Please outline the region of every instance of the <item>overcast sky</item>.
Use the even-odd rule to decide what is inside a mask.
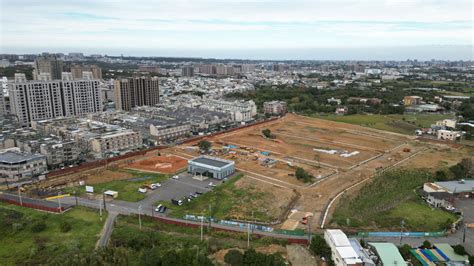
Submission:
[[[78,52],[117,55],[185,56],[231,58],[276,59],[431,59],[473,59],[473,5],[471,0],[263,0],[256,1],[242,0],[135,0],[131,1],[109,0],[1,0],[1,18],[0,53]]]

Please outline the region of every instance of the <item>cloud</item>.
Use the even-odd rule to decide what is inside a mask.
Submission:
[[[32,49],[36,48],[63,49],[82,48],[95,49],[99,52],[107,52],[107,48],[138,49],[148,50],[157,49],[259,49],[272,48],[277,49],[335,47],[347,47],[401,45],[472,45],[473,28],[472,23],[472,1],[458,0],[445,1],[433,0],[291,0],[261,0],[257,1],[243,0],[169,0],[153,1],[137,0],[133,1],[91,0],[47,0],[37,1],[33,0],[13,1],[0,0],[1,18],[0,52],[7,52],[13,48]]]

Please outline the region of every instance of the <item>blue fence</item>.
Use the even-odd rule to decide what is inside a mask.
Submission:
[[[388,232],[359,232],[358,231],[357,236],[362,237],[401,237],[399,236],[406,237],[441,237],[446,236],[446,232],[445,231],[441,231],[439,232]]]

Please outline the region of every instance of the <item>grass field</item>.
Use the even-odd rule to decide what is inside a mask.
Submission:
[[[0,260],[2,265],[10,265],[29,264],[33,265],[44,264],[48,264],[49,260],[61,255],[68,253],[88,253],[93,250],[102,227],[102,223],[99,219],[99,214],[95,211],[86,208],[76,207],[62,215],[45,213],[34,210],[6,204],[0,203],[0,231],[1,237]],[[61,231],[61,224],[68,223],[70,226],[70,230],[66,232]],[[39,224],[44,224],[45,228],[41,231]]]
[[[192,250],[192,255],[201,254],[207,256],[221,249],[236,248],[246,249],[247,245],[247,233],[225,232],[213,230],[208,231],[207,226],[203,226],[203,231],[204,237],[202,242],[200,238],[200,228],[183,227],[161,223],[149,217],[142,217],[142,230],[138,229],[138,216],[118,216],[111,239],[111,246],[122,247],[130,250],[129,255],[129,259],[130,265],[141,265],[140,261],[142,256],[160,256],[172,250]],[[254,237],[250,243],[252,248],[261,248],[270,245],[278,245],[285,246],[288,242],[283,239],[279,239],[263,237],[256,239]]]
[[[447,212],[440,210],[433,209],[423,202],[414,191],[420,186],[431,179],[431,174],[423,170],[398,170],[389,172],[377,177],[370,183],[366,185],[358,192],[354,195],[344,196],[336,207],[333,217],[332,222],[344,227],[367,228],[374,228],[391,230],[398,229],[402,218],[406,223],[405,227],[409,230],[416,231],[436,231],[445,229],[449,221],[453,222],[457,217]]]
[[[321,116],[317,116],[318,118],[347,123],[393,132],[409,135],[414,135],[416,129],[422,127],[428,127],[432,124],[435,124],[436,121],[453,117],[449,115],[433,114],[414,114],[412,115],[353,115],[341,116],[335,115]]]
[[[275,219],[265,207],[265,204],[261,204],[264,199],[269,199],[266,194],[249,188],[245,189],[237,188],[234,184],[243,176],[242,174],[232,178],[225,183],[202,195],[190,202],[188,202],[181,206],[174,205],[169,202],[158,202],[155,204],[163,204],[172,210],[171,216],[181,218],[186,214],[199,215],[203,214],[209,217],[209,206],[211,206],[211,216],[217,219],[251,219],[253,210],[254,218],[258,221],[271,221]]]
[[[118,191],[118,200],[122,200],[132,202],[136,202],[144,199],[146,196],[145,194],[138,192],[138,188],[146,184],[161,182],[169,177],[162,174],[144,173],[136,171],[127,170],[127,172],[133,173],[133,179],[137,180],[120,180],[97,184],[93,185],[95,193],[101,193],[104,191],[109,190]],[[85,187],[81,187],[79,193],[80,196],[85,193]],[[72,193],[72,189],[68,189],[67,192]]]

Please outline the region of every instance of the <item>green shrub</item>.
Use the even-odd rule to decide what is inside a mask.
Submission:
[[[71,224],[69,222],[65,221],[63,221],[60,225],[60,231],[64,233],[65,233],[69,232],[72,228]]]
[[[43,221],[38,221],[34,223],[33,224],[31,228],[31,231],[34,233],[38,233],[44,231],[46,228],[47,227],[45,222]]]
[[[229,250],[225,256],[224,259],[224,261],[228,264],[232,266],[239,266],[243,265],[244,257],[242,253],[240,251],[236,250]]]

